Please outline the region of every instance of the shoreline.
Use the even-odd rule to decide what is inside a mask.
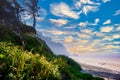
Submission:
[[[102,68],[97,66],[93,66],[85,64],[79,62],[79,63],[81,66],[83,70],[82,71],[82,72],[87,73],[89,73],[93,75],[93,76],[105,78],[103,79],[107,80],[120,80],[120,72],[115,71],[108,69]]]

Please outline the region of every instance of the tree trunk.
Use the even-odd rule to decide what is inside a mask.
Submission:
[[[22,46],[26,46],[25,45],[22,33],[20,29],[20,25],[21,25],[19,21],[19,17],[20,19],[19,14],[19,7],[17,10],[16,16],[17,18],[16,23],[18,24],[15,25],[17,29],[18,35],[19,38],[22,45]]]
[[[36,20],[34,16],[33,18],[33,25],[34,29],[36,25]]]
[[[36,25],[36,17],[34,13],[33,16],[33,24],[34,30]],[[36,30],[35,30],[35,34],[36,34]]]

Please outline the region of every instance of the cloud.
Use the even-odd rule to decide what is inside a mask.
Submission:
[[[31,18],[33,16],[29,15],[26,15],[28,16],[25,16],[21,19],[27,20]]]
[[[92,36],[85,34],[77,34],[79,38],[88,39],[90,39]]]
[[[103,3],[110,2],[112,0],[102,0]]]
[[[58,30],[51,30],[43,29],[38,30],[43,33],[55,35],[61,35],[66,34],[66,32]]]
[[[64,43],[67,48],[67,50],[71,53],[75,53],[79,54],[80,52],[80,54],[87,53],[102,53],[107,52],[105,53],[109,52],[114,53],[114,51],[118,50],[120,47],[118,46],[116,46],[120,43],[119,41],[115,42],[117,41],[111,42],[115,39],[116,39],[120,38],[120,34],[118,37],[118,34],[113,33],[115,34],[106,35],[106,33],[99,32],[95,32],[97,35],[102,37],[104,39],[92,38],[94,36],[90,36],[89,32],[90,34],[91,32],[94,33],[90,30],[85,29],[80,33],[82,34],[78,33],[77,32],[78,38],[75,38],[75,40],[73,36],[65,37]],[[68,44],[69,43],[71,44]]]
[[[105,41],[108,40],[106,41],[111,41],[115,39],[119,39],[120,37],[120,35],[118,34],[114,34],[107,36],[103,36],[103,39],[101,40]]]
[[[117,39],[120,38],[120,34],[114,34],[113,37],[113,39]]]
[[[39,8],[41,9],[37,12],[40,12],[38,13],[40,16],[41,17],[37,17],[35,18],[39,21],[41,21],[45,19],[47,15],[47,11],[43,8]]]
[[[113,26],[115,27],[115,31],[118,32],[120,31],[120,24],[114,24]]]
[[[120,42],[116,41],[115,41],[111,43],[114,44],[118,44],[119,46]]]
[[[101,37],[105,35],[106,34],[100,33],[102,32],[97,32],[96,35],[97,37]]]
[[[86,16],[89,12],[95,12],[100,8],[98,7],[102,4],[95,2],[94,2],[90,0],[74,0],[74,3],[75,9],[82,11],[82,14],[83,12]]]
[[[65,35],[75,35],[77,33],[73,31],[67,31],[65,30],[61,31],[63,30],[53,29],[39,29],[38,31],[42,32],[41,33],[49,35],[51,38],[52,36],[54,40],[55,36],[63,36],[62,37],[63,39]],[[60,37],[56,37],[58,38]]]
[[[112,15],[115,16],[120,15],[120,10],[118,10]]]
[[[120,43],[120,41],[111,41],[113,42],[108,42],[108,45],[119,45]]]
[[[75,19],[78,19],[79,17],[79,15],[68,6],[68,5],[63,2],[62,2],[58,4],[52,4],[50,5],[50,9],[52,14],[60,17],[67,17]]]
[[[78,40],[79,44],[87,44],[89,41],[90,40]]]
[[[106,41],[107,40],[108,41],[112,41],[114,39],[110,36],[103,36],[103,39],[101,40]]]
[[[36,17],[37,22],[38,21],[40,21],[44,20],[44,17]]]
[[[100,28],[101,32],[109,32],[113,31],[114,27],[110,26],[104,26],[106,27],[102,27]]]
[[[89,25],[94,26],[99,25],[97,24],[101,21],[100,20],[99,18],[96,18],[94,23],[89,23]]]
[[[59,26],[63,26],[63,25],[67,24],[68,21],[64,19],[48,19],[53,23],[54,23]]]
[[[105,49],[109,49],[116,48],[120,48],[120,46],[111,45],[107,45],[106,47],[105,45]]]
[[[72,29],[76,28],[76,25],[68,25],[70,26],[65,26],[64,29]]]
[[[100,20],[99,18],[96,18],[94,23],[91,23],[87,21],[83,22],[80,22],[78,25],[78,26],[83,27],[91,26],[95,26],[98,25],[98,24]]]
[[[82,7],[82,3],[79,1],[74,1],[75,3],[74,4],[76,9],[80,9]]]
[[[85,29],[81,30],[81,32],[87,34],[91,34],[92,32],[92,30],[90,29]]]
[[[65,41],[65,43],[69,43],[73,42],[73,37],[72,36],[69,36],[65,37],[64,43]]]
[[[27,20],[33,17],[30,15],[29,16],[27,11],[23,13],[25,15],[22,15],[22,19],[25,20]]]
[[[117,29],[116,27],[116,31],[120,31],[120,27],[119,25]]]
[[[111,22],[111,20],[110,19],[106,20],[103,24],[104,25],[112,23]]]
[[[92,43],[94,45],[99,44],[101,41],[102,43],[102,41],[98,39],[94,39]]]
[[[88,54],[93,53],[98,53],[109,52],[107,51],[114,53],[115,48],[116,49],[119,49],[120,47],[120,46],[116,46],[111,44],[112,45],[108,44],[110,45],[103,45],[101,42],[101,40],[94,40],[94,41],[90,43],[90,44],[85,46],[86,43],[82,45],[80,45],[80,43],[75,44],[75,46],[73,43],[73,46],[66,46],[68,47],[68,51],[71,53],[75,53],[79,54],[90,53]],[[81,43],[82,43],[82,42],[81,41]],[[76,46],[77,46],[77,47],[76,48]],[[112,51],[109,51],[110,50]]]
[[[94,53],[98,50],[100,49],[97,48],[89,45],[85,46],[80,45],[76,45],[74,46],[71,47],[71,45],[68,49],[69,52],[74,53],[81,54],[88,53],[91,54],[89,53]],[[76,47],[77,46],[77,49]]]
[[[95,20],[95,24],[98,24],[100,20],[101,19],[97,18]]]
[[[57,35],[61,35],[65,33],[61,31],[60,31],[51,31],[52,34]]]
[[[39,21],[45,20],[44,19],[47,15],[47,11],[45,9],[41,8],[40,9],[38,12],[38,14],[41,16],[39,17],[36,16],[36,20]],[[24,15],[22,15],[22,19],[25,20],[33,19],[32,14],[31,14],[27,11],[23,12]]]
[[[87,14],[87,13],[91,11],[92,12],[96,12],[98,10],[98,6],[93,6],[87,5],[83,7],[82,11],[83,11],[86,16]]]
[[[116,46],[120,43],[118,40],[117,42],[112,40],[120,38],[120,35],[115,33],[112,34],[111,32],[109,35],[106,33],[103,32],[109,32],[113,30],[113,26],[104,26],[105,30],[106,31],[100,32],[93,32],[93,30],[89,29],[85,28],[87,29],[82,29],[81,32],[82,33],[76,32],[77,38],[72,37],[74,36],[65,37],[64,43],[67,48],[67,50],[71,53],[82,54],[86,53],[84,54],[89,53],[107,53],[109,52],[114,53],[114,51],[119,52],[117,51],[120,47],[118,46]],[[96,36],[100,38],[93,37]],[[103,28],[102,26],[101,28]],[[68,44],[69,43],[71,44]]]
[[[96,3],[90,0],[79,0],[81,3],[86,4],[96,5],[100,5],[100,3]]]
[[[78,25],[81,27],[86,27],[88,25],[88,21],[84,22],[80,22]]]

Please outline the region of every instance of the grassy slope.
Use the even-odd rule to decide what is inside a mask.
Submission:
[[[53,54],[49,48],[45,43],[45,42],[35,37],[26,35],[24,33],[25,47],[21,46],[20,43],[19,38],[7,28],[3,26],[0,26],[0,80],[8,79],[13,80],[33,80],[43,80],[47,79],[56,80],[66,80],[70,79],[75,80],[103,80],[103,79],[95,77],[89,74],[85,74],[80,72],[81,68],[75,61],[65,56],[57,56]],[[25,26],[24,27],[22,30],[25,29],[23,32],[28,34],[30,33],[34,34],[34,30]]]

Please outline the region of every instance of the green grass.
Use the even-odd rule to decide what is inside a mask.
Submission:
[[[57,80],[61,78],[61,75],[58,69],[58,65],[52,64],[52,62],[51,61],[47,61],[46,57],[44,56],[40,56],[40,55],[36,53],[37,54],[32,54],[31,52],[25,51],[22,47],[18,46],[14,46],[14,45],[10,43],[6,43],[0,42],[0,53],[3,53],[1,54],[0,55],[0,62],[1,60],[0,65],[1,63],[0,70],[1,71],[0,74],[2,75],[2,79],[21,80],[28,79],[26,80],[39,79],[48,79],[52,78],[50,79],[55,79]],[[7,72],[4,72],[5,71]]]
[[[17,36],[9,30],[10,29],[4,26],[0,26],[0,80],[103,80],[102,78],[94,77],[90,74],[86,74],[81,72],[80,73],[81,69],[80,65],[75,62],[75,61],[68,57],[63,55],[59,56],[54,55],[50,49],[43,40],[36,38],[36,37],[24,34],[23,37],[23,38],[25,42],[25,46],[21,46],[18,36]],[[27,31],[28,28],[24,28],[27,29],[24,31]]]
[[[54,56],[52,52],[48,46],[46,45],[44,41],[39,39],[35,37],[28,36],[24,36],[25,44],[25,48],[24,46],[25,50],[32,51],[33,54],[37,52],[42,55],[46,55],[48,57],[53,57]]]

